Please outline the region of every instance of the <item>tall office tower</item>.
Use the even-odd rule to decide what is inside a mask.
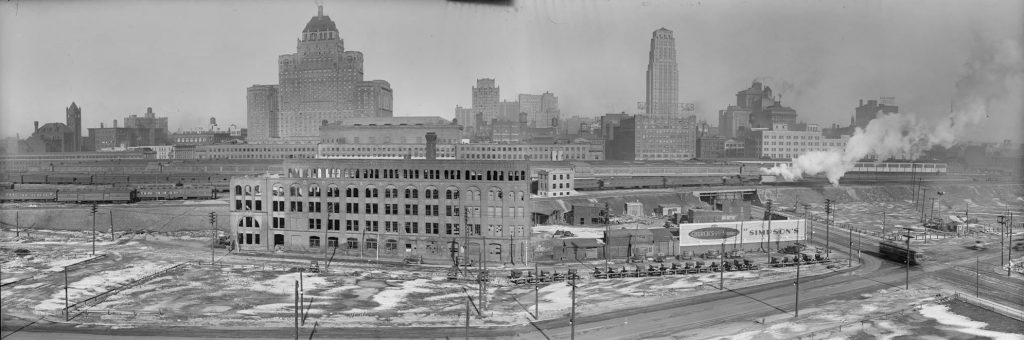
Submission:
[[[74,132],[74,136],[71,141],[71,151],[82,151],[82,138],[81,115],[81,107],[80,109],[74,101],[70,107],[66,108],[66,125]]]
[[[297,53],[279,56],[278,113],[277,135],[283,142],[314,142],[319,139],[319,127],[325,122],[335,122],[346,118],[388,116],[392,111],[392,90],[386,81],[364,82],[362,53],[357,51],[346,51],[337,26],[329,17],[323,14],[323,8],[319,5],[318,14],[310,19],[297,42]],[[273,125],[271,121],[255,123],[262,124]],[[272,130],[268,135],[275,135]]]
[[[253,85],[247,89],[247,115],[248,133],[246,139],[253,143],[263,143],[273,138],[279,138],[278,129],[278,85]]]
[[[678,72],[673,32],[664,27],[653,32],[649,57],[649,63],[647,72],[646,95],[646,113],[650,115],[673,115],[678,113]]]
[[[494,79],[488,78],[477,79],[477,85],[472,88],[472,108],[475,113],[483,113],[483,122],[489,122],[494,118],[498,118],[500,88],[496,86]]]

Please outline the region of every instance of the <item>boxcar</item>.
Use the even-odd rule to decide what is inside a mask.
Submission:
[[[56,173],[48,175],[47,180],[47,184],[74,184],[85,185],[92,184],[92,179],[91,175],[87,174],[73,173]]]
[[[6,202],[19,201],[35,201],[39,202],[48,201],[55,201],[57,190],[53,189],[11,189],[9,190],[0,190],[0,201]]]
[[[28,184],[46,184],[48,174],[26,173],[21,176],[21,183]]]
[[[136,201],[135,190],[128,188],[95,188],[97,189],[67,190],[62,190],[57,192],[57,202],[94,203],[106,202],[117,203],[126,203]]]
[[[132,174],[128,176],[128,182],[131,184],[148,184],[165,183],[169,183],[168,179],[168,175],[164,174]]]
[[[217,198],[213,188],[208,186],[145,186],[137,188],[137,198],[140,200],[163,200],[186,199],[210,199]]]
[[[129,176],[122,174],[97,174],[93,176],[92,184],[105,185],[109,185],[122,186],[128,184]]]

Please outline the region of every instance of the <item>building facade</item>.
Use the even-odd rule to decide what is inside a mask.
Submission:
[[[841,151],[845,149],[849,136],[842,136],[838,138],[825,138],[819,130],[811,131],[793,131],[782,129],[778,130],[757,130],[752,132],[751,139],[755,157],[764,158],[793,158],[807,152],[816,151],[828,151],[832,150]]]
[[[855,110],[854,125],[863,129],[867,127],[868,123],[875,118],[879,112],[887,114],[892,113],[899,113],[899,108],[896,106],[894,97],[882,97],[880,101],[868,100],[866,105],[862,98]]]
[[[678,84],[679,78],[673,32],[663,27],[653,32],[650,45],[649,62],[646,77],[646,115],[674,115],[678,113]]]
[[[530,220],[529,167],[521,162],[345,160],[314,160],[285,162],[286,174],[231,178],[231,226],[238,251],[273,251],[279,249],[298,252],[325,253],[336,251],[340,254],[370,258],[393,258],[418,257],[429,263],[450,264],[450,249],[454,248],[467,260],[483,259],[492,263],[525,264],[530,258],[528,241],[532,228]]]
[[[319,127],[320,143],[325,144],[413,144],[424,145],[426,133],[433,132],[437,135],[439,144],[457,144],[462,138],[462,127],[440,117],[432,116],[425,116],[421,117],[387,117],[365,118],[350,118]]]
[[[696,157],[696,117],[691,115],[687,117],[671,116],[639,115],[636,118],[635,141],[635,160],[687,160]]]
[[[587,160],[604,160],[604,147],[600,144],[524,144],[470,143],[456,145],[456,155],[457,159],[478,160],[523,160],[546,161]]]
[[[746,128],[748,131],[750,127],[750,115],[751,111],[748,109],[743,109],[738,106],[731,105],[725,110],[719,110],[719,134],[727,138],[733,138],[740,137],[741,128]]]

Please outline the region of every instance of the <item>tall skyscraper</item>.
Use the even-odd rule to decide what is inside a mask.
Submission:
[[[265,141],[271,138],[279,138],[278,129],[278,89],[277,85],[253,85],[247,89],[247,113],[248,131],[247,140],[254,142],[259,141]]]
[[[678,112],[678,70],[673,32],[663,27],[653,32],[649,57],[649,61],[646,80],[646,113],[652,115],[671,115]]]
[[[71,151],[83,151],[82,140],[81,110],[74,101],[66,110],[66,125],[74,132],[74,136],[71,140]]]
[[[247,94],[248,101],[256,100],[260,105],[250,105],[248,117],[258,119],[247,124],[261,131],[249,135],[252,142],[264,142],[268,141],[313,143],[319,139],[319,127],[325,122],[334,122],[353,117],[388,117],[392,115],[393,92],[388,82],[382,80],[364,81],[363,64],[363,53],[356,51],[346,51],[337,26],[329,17],[323,14],[323,7],[319,6],[317,15],[311,18],[303,30],[297,42],[297,52],[279,56],[279,83],[276,87],[277,101],[270,101],[265,96],[276,90],[257,86],[250,88]]]

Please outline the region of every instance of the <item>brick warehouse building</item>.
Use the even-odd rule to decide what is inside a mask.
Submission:
[[[298,252],[329,253],[370,258],[402,258],[420,255],[425,262],[446,263],[450,261],[450,249],[454,245],[467,260],[476,262],[483,255],[489,263],[525,264],[528,259],[528,240],[532,227],[530,223],[529,167],[524,162],[502,161],[423,160],[298,160],[283,163],[286,174],[237,177],[231,179],[232,193],[230,220],[239,251],[273,251],[279,249]]]

